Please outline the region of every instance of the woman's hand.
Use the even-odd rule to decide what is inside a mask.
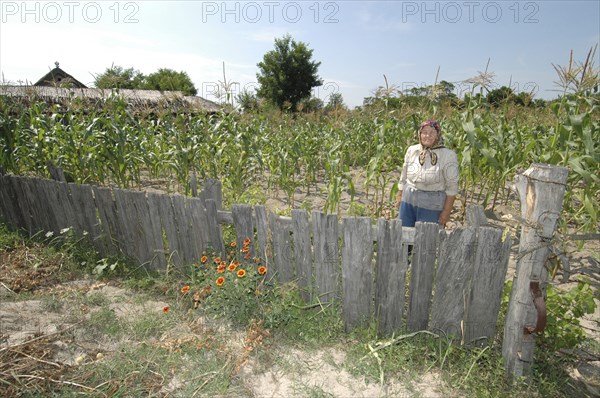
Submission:
[[[455,196],[446,196],[442,212],[441,213],[438,220],[439,224],[443,227],[445,227],[446,223],[449,221],[451,212],[454,204],[455,198]]]
[[[451,211],[444,211],[446,210],[442,211],[439,217],[439,224],[443,227],[445,227],[450,218],[450,215]]]

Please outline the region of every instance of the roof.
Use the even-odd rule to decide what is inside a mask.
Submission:
[[[58,62],[55,62],[55,68],[53,69],[37,81],[33,86],[41,86],[75,88],[86,88],[87,86],[80,82],[72,76],[60,68]]]
[[[198,96],[185,96],[181,91],[167,91],[163,92],[155,90],[110,89],[88,88],[72,88],[30,85],[22,86],[4,86],[0,85],[0,95],[12,97],[31,98],[41,98],[48,101],[54,101],[67,100],[76,97],[93,100],[109,98],[112,95],[117,95],[121,97],[130,104],[135,105],[171,105],[176,104],[210,112],[216,112],[220,110],[220,105]]]

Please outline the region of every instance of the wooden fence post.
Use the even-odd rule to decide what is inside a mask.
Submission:
[[[545,307],[542,290],[545,286],[548,274],[545,263],[550,252],[550,244],[563,204],[568,172],[566,168],[548,165],[534,164],[521,175],[517,176],[516,183],[521,203],[522,227],[516,273],[513,283],[504,332],[503,351],[506,372],[509,377],[528,376],[534,358],[535,334],[543,329],[545,322]]]

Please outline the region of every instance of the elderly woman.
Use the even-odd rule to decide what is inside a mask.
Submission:
[[[428,120],[422,123],[418,131],[419,144],[408,147],[405,156],[400,181],[398,185],[399,191],[397,199],[399,214],[403,226],[413,227],[417,221],[428,222],[438,222],[443,228],[449,219],[458,190],[458,180],[459,174],[457,157],[454,151],[443,146],[440,124],[434,120]]]

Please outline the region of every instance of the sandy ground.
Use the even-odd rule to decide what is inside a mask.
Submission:
[[[250,397],[258,398],[277,397],[303,397],[316,392],[320,394],[314,396],[345,397],[411,397],[418,396],[435,398],[445,396],[438,376],[434,371],[416,378],[412,376],[403,381],[387,379],[383,384],[371,382],[352,376],[345,368],[346,356],[341,348],[327,347],[317,352],[268,346],[269,355],[278,359],[268,367],[259,362],[256,357],[240,358],[239,374],[244,382],[246,390],[251,392]],[[117,341],[99,336],[90,336],[78,326],[81,320],[73,316],[70,302],[66,301],[59,309],[49,310],[47,304],[40,300],[9,302],[3,300],[0,304],[0,316],[1,334],[0,349],[24,345],[28,341],[46,336],[44,343],[52,345],[51,351],[46,344],[45,352],[53,351],[53,355],[44,357],[43,362],[57,366],[85,366],[97,361],[109,361],[113,355],[119,355],[119,349],[124,344],[131,344],[131,341]],[[76,281],[63,286],[53,287],[53,294],[75,290],[88,295],[94,295],[95,299],[108,305],[118,318],[130,321],[138,317],[150,314],[161,316],[165,302],[148,300],[141,302],[135,293],[118,287],[86,281]],[[182,327],[167,333],[158,340],[158,345],[191,338],[199,338],[203,330],[182,325]],[[165,396],[178,396],[176,392],[185,386],[185,382],[174,375],[171,380],[165,380],[161,393]],[[228,339],[231,343],[241,345],[234,351],[243,353],[243,335]],[[88,318],[99,308],[89,308],[84,317]]]

